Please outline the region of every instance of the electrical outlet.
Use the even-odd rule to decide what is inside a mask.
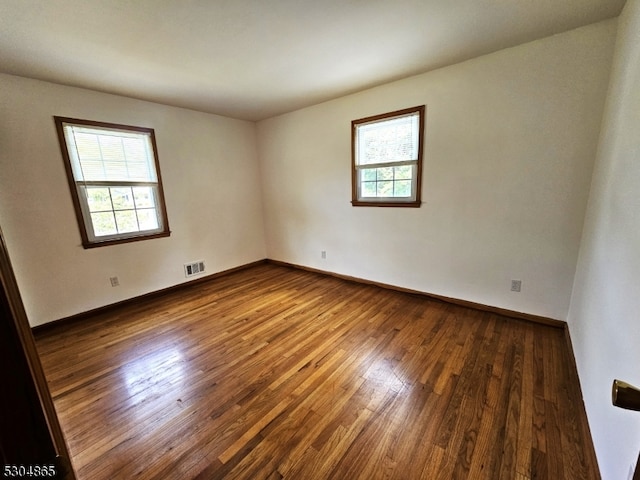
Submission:
[[[521,280],[511,280],[511,291],[516,292],[520,292],[521,290],[521,284],[522,284]]]
[[[327,258],[326,255],[326,251],[322,250],[324,251],[321,251],[321,257],[322,259],[326,259]]]
[[[119,280],[117,276],[113,277],[110,277],[110,282],[112,287],[120,286],[119,285]]]

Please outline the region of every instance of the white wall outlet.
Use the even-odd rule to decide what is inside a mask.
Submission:
[[[522,281],[520,280],[511,280],[511,291],[516,292],[521,292],[521,287]]]
[[[120,286],[119,285],[119,280],[117,276],[113,276],[115,277],[110,277],[110,282],[112,287]]]
[[[324,251],[321,251],[321,257],[322,259],[326,259],[326,251],[322,250]]]

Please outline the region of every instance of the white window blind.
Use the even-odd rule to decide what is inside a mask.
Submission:
[[[381,121],[362,124],[357,126],[356,162],[358,166],[371,166],[392,163],[417,161],[419,142],[419,113],[412,114]]]
[[[77,181],[91,182],[100,181],[156,182],[157,178],[153,164],[152,148],[149,135],[145,133],[134,133],[122,131],[90,128],[68,124],[64,126],[65,136],[71,158],[74,177]]]

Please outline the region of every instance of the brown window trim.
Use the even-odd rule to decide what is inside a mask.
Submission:
[[[150,239],[167,237],[171,235],[166,207],[154,129],[150,128],[103,122],[64,117],[54,116],[59,143],[65,167],[69,187],[82,241],[82,246],[86,249],[133,242]],[[133,232],[129,234],[124,234],[120,237],[91,241],[87,232],[82,209],[77,191],[77,183],[74,177],[70,157],[64,132],[64,123],[103,128],[125,130],[133,132],[149,134],[150,141],[152,147],[157,180],[158,202],[161,210],[160,214],[162,221],[162,230],[149,233]]]
[[[352,126],[351,131],[352,183],[352,206],[358,206],[389,207],[400,207],[419,208],[421,204],[422,164],[426,106],[423,105],[358,119],[351,122]],[[415,199],[407,200],[384,200],[378,201],[362,200],[358,199],[358,174],[356,166],[356,129],[357,125],[382,120],[399,116],[411,114],[412,113],[419,113],[419,134],[418,153],[416,167],[416,177],[415,181],[416,195]]]

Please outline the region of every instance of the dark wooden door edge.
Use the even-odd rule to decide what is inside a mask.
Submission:
[[[70,457],[43,371],[30,327],[27,318],[1,230],[0,231],[0,278],[2,286],[2,303],[3,339],[7,343],[3,349],[9,369],[3,376],[15,383],[13,387],[5,384],[6,389],[3,393],[2,427],[12,431],[3,431],[2,459],[5,466],[17,460],[26,468],[25,461],[33,462],[33,466],[55,465],[56,479],[72,480],[76,478],[70,461]],[[21,425],[22,418],[34,431],[26,431],[28,425]],[[4,445],[4,441],[10,442],[10,447]]]

